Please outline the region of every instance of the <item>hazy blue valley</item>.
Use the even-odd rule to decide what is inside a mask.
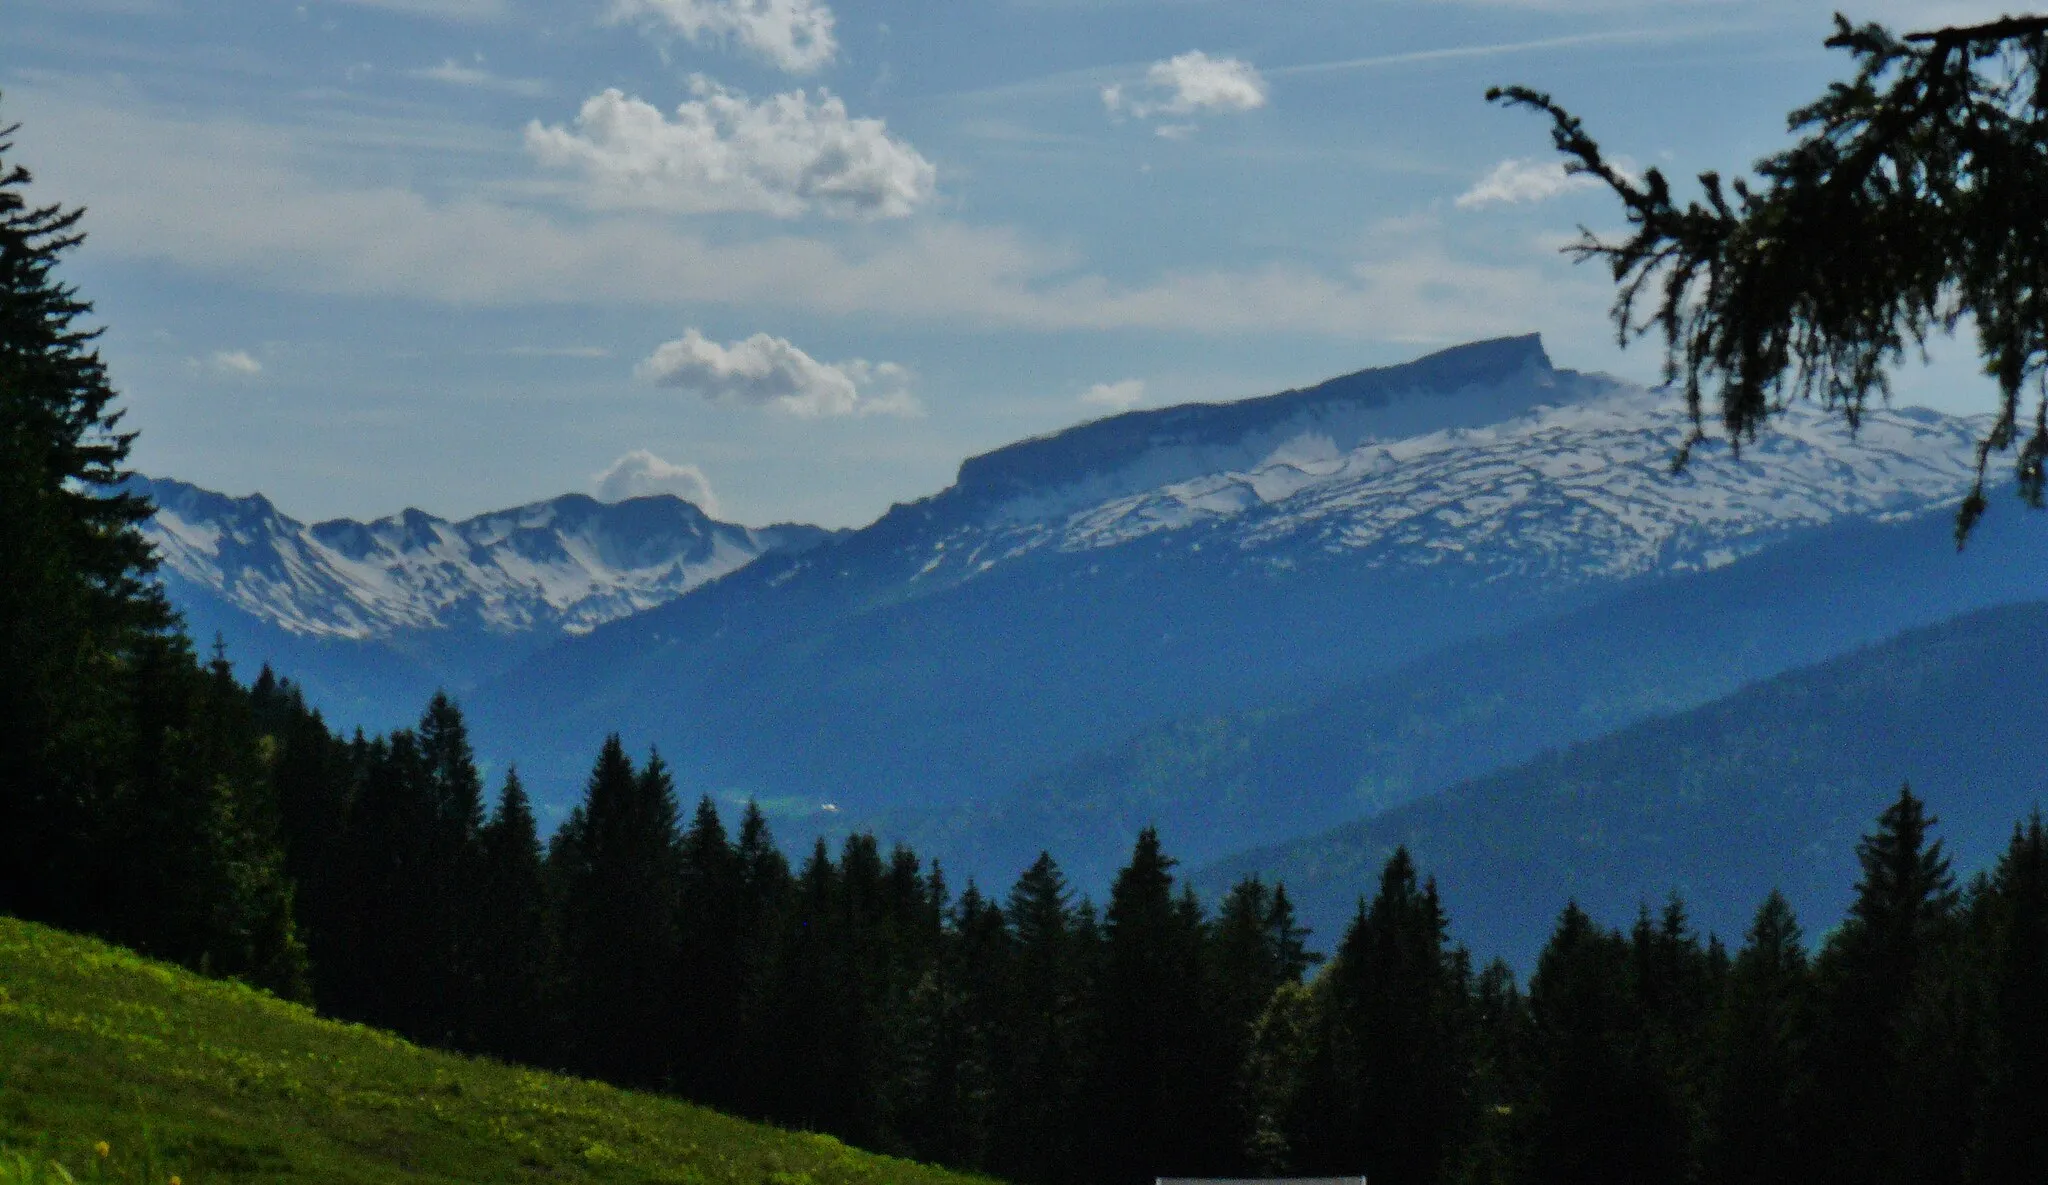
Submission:
[[[604,506],[577,496],[452,524],[415,511],[375,523],[297,524],[257,497],[230,499],[154,480],[167,586],[197,637],[220,634],[237,663],[289,671],[336,725],[384,728],[409,720],[436,688],[460,699],[488,761],[520,769],[546,820],[567,811],[605,734],[668,759],[684,795],[762,804],[791,844],[868,829],[940,861],[953,877],[1000,885],[1050,850],[1080,888],[1098,894],[1148,825],[1213,894],[1246,872],[1286,881],[1317,934],[1335,936],[1392,844],[1406,841],[1440,877],[1458,936],[1526,963],[1548,932],[1553,898],[1574,897],[1616,923],[1678,891],[1720,932],[1734,934],[1763,890],[1782,886],[1804,912],[1839,908],[1850,836],[1904,780],[1933,790],[1961,851],[1982,858],[2043,784],[2020,763],[1974,765],[1980,721],[1934,712],[1906,739],[1872,750],[1860,723],[1893,699],[1938,693],[1885,667],[1960,614],[2036,600],[2048,584],[2048,525],[2006,499],[1959,554],[1948,542],[1979,423],[1919,410],[1874,413],[1853,436],[1821,409],[1795,409],[1739,459],[1711,444],[1676,474],[1670,457],[1691,427],[1671,397],[1553,367],[1534,337],[1476,344],[1279,395],[1118,415],[964,461],[956,484],[855,531],[724,525],[671,496]],[[1913,660],[1959,685],[2014,678],[1989,642]],[[1757,699],[1839,679],[1874,687],[1869,702],[1799,697],[1764,714],[1802,741],[1754,732]],[[1678,801],[1752,814],[1762,847],[1681,823]],[[2000,626],[1996,615],[1945,625],[1958,639]],[[1584,811],[1558,815],[1548,803],[1569,792]],[[1510,849],[1442,845],[1488,835]]]

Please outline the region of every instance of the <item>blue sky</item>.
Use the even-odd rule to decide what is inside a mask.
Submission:
[[[683,491],[737,521],[855,524],[946,485],[963,456],[1119,409],[1262,394],[1473,338],[1540,330],[1560,365],[1654,378],[1655,347],[1614,348],[1602,275],[1556,255],[1577,225],[1616,226],[1613,203],[1561,183],[1539,120],[1483,103],[1487,85],[1519,81],[1555,92],[1620,157],[1680,174],[1737,167],[1784,144],[1784,116],[1842,70],[1822,46],[1832,5],[1741,0],[548,0],[15,0],[0,69],[0,107],[42,200],[87,205],[89,239],[67,269],[108,327],[104,349],[138,430],[137,466],[237,494],[259,489],[299,518],[384,515],[410,505],[456,517],[570,491]],[[1907,400],[1978,411],[1992,396],[1960,348],[1901,381]],[[1908,27],[1997,15],[1997,4],[1878,1],[1848,13]]]

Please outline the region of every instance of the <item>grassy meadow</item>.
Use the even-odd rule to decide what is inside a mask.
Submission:
[[[977,1179],[852,1149],[831,1138],[751,1124],[669,1099],[618,1090],[602,1084],[426,1050],[375,1030],[320,1019],[308,1010],[238,984],[211,980],[88,939],[0,916],[0,1185],[109,1181],[194,1185],[215,1181],[644,1181],[778,1185],[877,1183],[964,1185]]]

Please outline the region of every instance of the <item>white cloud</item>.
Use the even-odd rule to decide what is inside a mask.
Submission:
[[[263,372],[262,364],[245,350],[216,351],[209,360],[211,368],[221,374],[245,378],[255,377]]]
[[[709,41],[734,43],[792,73],[810,73],[833,61],[837,51],[832,9],[816,0],[615,0],[612,10],[612,20],[639,20],[673,29],[695,45]]]
[[[500,77],[478,65],[461,63],[450,57],[437,66],[408,71],[408,77],[474,89],[490,90],[531,97],[547,94],[551,88],[543,80]]]
[[[38,181],[52,194],[90,206],[92,241],[101,257],[153,261],[270,290],[475,307],[714,307],[880,318],[963,329],[1100,330],[1313,334],[1351,340],[1441,342],[1527,331],[1537,309],[1545,327],[1583,326],[1589,338],[1602,336],[1611,289],[1596,275],[1537,247],[1526,256],[1484,264],[1445,252],[1437,226],[1411,227],[1334,255],[1328,264],[1176,269],[1114,282],[1073,252],[1008,229],[932,220],[839,243],[797,234],[710,238],[669,221],[626,214],[574,220],[481,194],[445,201],[400,186],[339,182],[309,171],[304,130],[241,119],[192,120],[107,104],[102,97],[15,89],[7,97],[24,119],[21,156],[39,162]]]
[[[1146,77],[1147,98],[1131,98],[1120,84],[1104,87],[1100,93],[1105,106],[1112,114],[1144,119],[1160,116],[1183,117],[1201,113],[1226,113],[1251,111],[1265,106],[1268,100],[1267,83],[1251,64],[1232,57],[1213,58],[1201,51],[1192,51],[1150,65]],[[1196,129],[1192,123],[1161,125],[1158,134],[1175,139],[1184,138]]]
[[[682,338],[663,343],[636,368],[636,377],[649,383],[688,391],[714,403],[769,407],[799,418],[884,414],[913,416],[920,409],[907,390],[908,371],[898,365],[857,359],[838,363],[821,363],[785,339],[761,333],[724,346],[707,338],[693,327]]]
[[[1111,383],[1096,383],[1078,397],[1082,403],[1108,409],[1114,412],[1126,411],[1144,401],[1146,394],[1146,383],[1140,379],[1128,379]]]
[[[1510,159],[1503,161],[1455,200],[1456,207],[1469,209],[1492,205],[1547,201],[1572,191],[1598,187],[1602,182],[1588,175],[1568,173],[1562,160]]]
[[[716,518],[720,513],[720,504],[704,472],[697,465],[672,463],[645,449],[636,449],[623,454],[604,470],[591,478],[597,497],[603,502],[617,502],[650,495],[669,494],[691,502],[706,514]]]
[[[814,209],[831,217],[865,220],[905,217],[933,198],[936,169],[912,147],[888,136],[884,120],[849,118],[843,100],[822,90],[815,104],[801,89],[756,102],[700,76],[692,79],[693,99],[680,104],[672,121],[652,105],[611,88],[585,101],[573,129],[530,122],[525,133],[528,150],[546,167],[580,170],[588,181],[591,204],[690,213],[751,210],[791,219]]]

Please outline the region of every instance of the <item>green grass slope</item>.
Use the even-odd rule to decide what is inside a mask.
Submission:
[[[322,1020],[308,1010],[236,984],[214,981],[87,939],[0,916],[0,1149],[0,1184],[47,1178],[53,1159],[83,1181],[116,1179],[197,1185],[212,1181],[397,1182],[437,1181],[662,1182],[827,1185],[846,1183],[963,1185],[978,1179],[850,1149],[833,1139],[752,1124],[679,1102],[556,1075],[421,1049],[380,1031]]]

